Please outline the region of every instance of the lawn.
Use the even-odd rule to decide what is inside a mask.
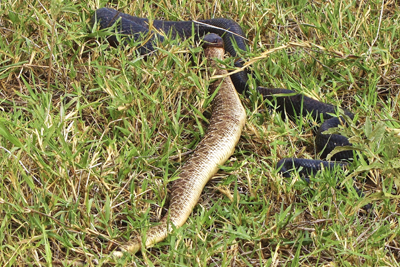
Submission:
[[[395,1],[245,1],[196,1],[192,0],[138,1],[4,0],[0,2],[0,175],[0,261],[3,266],[81,265],[192,266],[400,266],[400,15],[399,3]],[[210,83],[201,49],[193,40],[167,40],[146,58],[138,55],[134,45],[111,48],[104,37],[112,32],[89,27],[89,21],[94,10],[106,6],[131,14],[152,19],[185,20],[224,17],[239,22],[249,41],[249,50],[242,55],[253,73],[250,96],[241,98],[247,113],[247,123],[234,153],[207,185],[198,203],[184,227],[175,230],[166,240],[140,253],[117,259],[108,256],[116,247],[138,232],[143,233],[168,211],[169,186],[206,131],[211,108],[207,90]],[[254,91],[255,85],[292,89],[317,100],[350,109],[356,116],[348,128],[339,127],[335,131],[351,138],[357,158],[348,169],[318,172],[308,185],[298,175],[285,179],[276,171],[276,163],[284,157],[319,158],[314,148],[313,123],[308,117],[290,121],[274,110],[274,103],[264,100]],[[353,180],[366,196],[359,197],[353,187]],[[361,207],[372,203],[372,210],[367,213]],[[233,59],[228,57],[226,63],[232,65]]]

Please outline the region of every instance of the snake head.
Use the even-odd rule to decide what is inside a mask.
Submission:
[[[205,57],[209,59],[215,58],[221,60],[223,59],[224,55],[225,52],[223,39],[218,35],[213,33],[209,33],[203,37],[202,44],[202,45],[204,49]],[[214,61],[212,61],[211,65],[215,65],[217,63]]]
[[[222,38],[218,35],[214,33],[209,33],[203,37],[203,46],[204,48],[213,47],[223,48],[224,47],[224,43]]]

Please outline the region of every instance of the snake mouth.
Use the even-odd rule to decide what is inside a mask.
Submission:
[[[214,33],[209,33],[203,37],[203,48],[208,48],[213,47],[220,48],[224,48],[224,43],[222,38],[218,35]]]

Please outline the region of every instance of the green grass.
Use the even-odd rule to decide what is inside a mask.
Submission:
[[[361,157],[349,170],[316,174],[309,186],[298,178],[288,179],[278,175],[274,165],[283,157],[315,158],[313,131],[306,119],[293,122],[284,120],[255,94],[244,100],[248,121],[234,154],[207,185],[198,204],[186,224],[152,249],[117,261],[107,256],[118,243],[128,239],[137,231],[144,231],[164,214],[168,205],[168,186],[205,132],[210,109],[207,92],[209,81],[205,75],[205,64],[200,49],[190,40],[183,41],[169,40],[154,54],[145,59],[137,56],[134,49],[112,48],[100,37],[108,34],[86,26],[94,9],[107,6],[107,1],[28,1],[0,1],[0,178],[0,263],[5,266],[73,264],[77,262],[98,263],[106,265],[207,266],[400,266],[400,158],[399,154],[400,14],[396,1],[336,1],[332,2],[298,1],[227,1],[202,3],[198,1],[115,1],[108,5],[134,15],[179,20],[227,17],[241,24],[250,42],[250,50],[243,58],[250,60],[282,45],[287,45],[254,62],[251,67],[255,77],[254,84],[292,89],[322,101],[350,109],[359,120],[339,132],[350,137]],[[352,177],[368,196],[361,200],[352,187]],[[359,210],[366,203],[373,203],[373,213],[367,216]],[[337,179],[346,190],[336,190]]]

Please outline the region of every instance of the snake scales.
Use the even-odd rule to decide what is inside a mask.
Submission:
[[[203,188],[210,179],[217,171],[219,165],[223,165],[227,159],[231,156],[239,139],[246,120],[246,114],[235,88],[229,76],[213,83],[210,87],[210,93],[218,91],[212,102],[212,113],[209,126],[203,138],[197,146],[194,152],[182,168],[179,175],[179,179],[174,181],[171,190],[171,199],[168,214],[163,217],[158,225],[152,227],[147,231],[146,236],[145,247],[149,247],[165,238],[172,229],[182,226],[186,221],[198,201]],[[224,75],[228,72],[220,66],[214,59],[218,59],[222,60],[225,52],[223,46],[222,39],[217,35],[209,35],[205,37],[209,42],[205,49],[205,55],[211,62],[211,66],[215,71],[214,75]],[[134,253],[141,249],[142,244],[140,236],[135,236],[131,242],[120,248],[124,251]],[[122,256],[121,252],[116,251],[113,255]]]
[[[201,192],[208,180],[216,173],[218,166],[224,163],[233,151],[238,140],[245,121],[245,112],[236,93],[247,93],[247,71],[242,71],[220,81],[216,84],[222,83],[218,93],[213,102],[213,111],[208,130],[206,134],[191,157],[184,166],[180,174],[180,179],[176,180],[172,186],[171,201],[168,214],[161,220],[160,224],[149,229],[143,246],[148,247],[164,239],[173,227],[179,227],[185,222],[199,198]],[[334,106],[320,102],[286,89],[257,87],[257,91],[266,98],[277,102],[277,109],[291,116],[305,115],[310,114],[316,121],[325,120],[318,131],[316,142],[317,150],[321,152],[321,157],[325,157],[337,146],[350,146],[349,141],[344,136],[323,134],[322,132],[330,128],[338,126],[343,120],[329,114],[336,114],[337,110]],[[236,22],[226,19],[219,19],[201,20],[196,22],[188,21],[172,21],[154,20],[151,24],[154,29],[166,33],[172,38],[176,37],[187,38],[194,34],[194,39],[198,40],[207,33],[214,33],[222,36],[225,50],[233,57],[238,57],[241,51],[245,51],[247,47],[242,29]],[[140,54],[145,54],[153,51],[157,43],[164,40],[164,36],[156,33],[148,27],[149,23],[148,19],[135,17],[108,8],[97,9],[91,21],[91,25],[96,25],[103,29],[113,26],[117,21],[116,28],[119,33],[128,36],[123,43],[128,44],[130,40],[141,41],[145,35],[148,41],[142,44],[137,49]],[[277,164],[283,174],[287,177],[293,168],[303,167],[302,173],[306,176],[321,169],[334,167],[337,163],[323,161],[291,158],[280,160]],[[134,253],[142,248],[141,238],[137,236],[129,244],[125,245],[120,249]],[[222,58],[224,52],[224,48],[207,47],[208,57]],[[353,156],[352,151],[343,151],[332,156],[333,160],[349,159]],[[111,45],[118,45],[118,39],[114,34],[107,38]],[[225,70],[217,68],[217,74],[226,74]],[[353,114],[344,109],[345,114],[352,118]],[[241,67],[241,59],[234,64]],[[121,256],[122,252],[115,252],[115,256]],[[214,84],[210,90],[214,90],[216,85]],[[347,163],[339,163],[340,166]]]

